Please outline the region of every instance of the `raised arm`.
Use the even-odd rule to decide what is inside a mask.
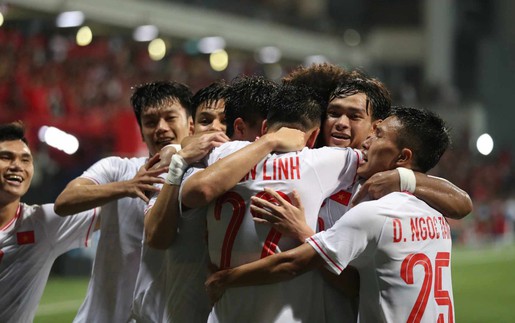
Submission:
[[[93,180],[79,177],[69,183],[57,198],[54,205],[54,209],[57,214],[63,216],[75,214],[107,203],[120,198],[127,197],[141,198],[143,201],[148,202],[148,198],[144,192],[153,192],[159,190],[152,184],[161,183],[164,181],[157,176],[167,169],[159,169],[149,170],[152,165],[159,159],[159,154],[151,158],[138,172],[133,179],[126,181],[115,182],[97,185]]]
[[[208,167],[204,170],[195,174],[185,182],[182,193],[182,203],[189,208],[203,207],[233,187],[260,161],[273,151],[293,151],[302,149],[305,144],[305,136],[303,132],[299,130],[287,128],[282,128],[276,132],[267,134],[259,138],[255,142],[224,158],[219,160]]]
[[[454,219],[461,219],[472,212],[472,202],[468,194],[450,182],[442,178],[432,176],[417,172],[415,172],[416,184],[414,195],[421,199],[440,212],[446,217]],[[374,174],[362,186],[360,190],[352,200],[354,205],[360,202],[364,197],[368,195],[373,199],[378,199],[394,191],[399,191],[400,187],[400,182],[398,170],[390,170]]]
[[[176,235],[179,219],[180,212],[178,199],[182,173],[188,165],[199,160],[205,156],[212,148],[217,147],[229,139],[222,133],[211,133],[195,137],[186,147],[177,153],[182,159],[176,160],[177,157],[170,157],[171,161],[169,168],[169,172],[175,172],[176,181],[169,176],[158,195],[156,201],[147,212],[144,222],[145,234],[145,243],[149,246],[156,249],[166,249],[171,246]]]

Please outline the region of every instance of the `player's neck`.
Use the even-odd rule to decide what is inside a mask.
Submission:
[[[8,202],[0,202],[0,228],[2,228],[13,219],[16,215],[18,207],[19,207],[20,201],[21,200],[17,199],[16,200]]]

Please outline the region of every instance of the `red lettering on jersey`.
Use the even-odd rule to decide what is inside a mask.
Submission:
[[[263,180],[270,180],[272,179],[271,176],[270,176],[266,174],[266,168],[268,160],[269,159],[266,159],[263,164]]]
[[[431,217],[427,217],[427,225],[429,237],[430,239],[434,239],[436,235],[435,230],[434,222],[432,218]]]
[[[340,191],[330,196],[330,199],[335,201],[343,205],[348,206],[351,197],[351,193],[343,190],[340,190]]]
[[[283,175],[284,177],[284,179],[289,179],[289,174],[288,169],[289,171],[289,166],[288,159],[283,159],[279,158],[278,161],[278,173],[279,178],[277,179],[283,179]]]
[[[400,219],[393,219],[393,242],[396,243],[400,242],[402,239],[402,223]]]
[[[417,218],[411,218],[410,221],[410,226],[412,234],[412,241],[415,241],[415,237],[417,241],[420,241],[420,232],[419,223],[417,222]]]
[[[17,241],[18,245],[32,244],[35,243],[35,238],[34,231],[27,231],[23,232],[17,232]]]
[[[426,220],[423,218],[418,218],[419,226],[421,233],[421,238],[422,240],[426,240],[427,238],[427,227]]]
[[[292,181],[294,179],[300,179],[300,163],[299,156],[295,156],[295,159],[294,157],[290,157],[291,177]],[[296,178],[295,175],[295,170],[296,172]]]

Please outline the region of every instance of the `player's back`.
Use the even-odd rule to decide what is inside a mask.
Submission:
[[[375,206],[377,216],[383,218],[382,232],[377,235],[377,249],[367,257],[361,257],[350,263],[359,269],[361,278],[360,299],[360,322],[375,322],[379,321],[394,322],[454,322],[451,270],[450,264],[452,245],[449,226],[444,217],[424,202],[409,194],[396,192],[388,195],[377,201],[368,202]]]
[[[254,261],[272,254],[293,248],[299,244],[294,240],[283,236],[268,226],[254,223],[250,210],[250,197],[255,196],[270,199],[262,190],[266,187],[270,187],[280,192],[283,197],[289,199],[288,195],[294,190],[298,192],[305,207],[306,221],[311,228],[316,229],[318,211],[323,199],[343,187],[347,188],[354,182],[360,154],[350,149],[323,148],[315,150],[305,149],[299,152],[280,154],[271,154],[259,163],[231,190],[216,200],[209,208],[207,217],[208,229],[208,242],[211,261],[221,268],[228,268]],[[309,273],[289,282],[267,286],[248,287],[235,289],[227,292],[215,308],[216,319],[211,321],[221,321],[248,320],[256,322],[273,321],[306,321],[306,316],[318,320],[322,319],[316,314],[321,308],[322,299],[316,299],[322,290],[318,280],[313,279],[313,274]],[[226,147],[225,153],[221,153],[210,159],[215,160],[241,147],[241,143],[232,143]]]

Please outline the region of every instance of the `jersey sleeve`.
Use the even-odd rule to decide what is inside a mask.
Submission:
[[[359,262],[364,263],[372,259],[377,248],[377,242],[379,239],[386,219],[379,214],[377,202],[364,202],[349,211],[334,224],[334,226],[325,231],[319,232],[306,240],[324,260],[327,268],[336,274],[340,274],[350,262],[359,258]]]
[[[247,141],[233,141],[222,144],[220,147],[216,147],[207,157],[204,164],[206,167],[214,163],[220,159],[225,157],[232,153],[236,152],[238,150],[243,148],[251,143]]]
[[[107,157],[100,160],[94,164],[83,173],[80,177],[89,179],[97,184],[105,184],[120,181],[122,176],[127,172],[127,168],[129,163],[123,162],[128,160],[117,157]]]
[[[71,249],[90,246],[90,240],[95,229],[95,225],[99,218],[100,208],[96,208],[79,213],[72,216],[61,217],[54,213],[53,208],[53,204],[47,204],[42,206],[42,209],[45,215],[44,220],[47,234],[53,237],[54,245],[54,249],[57,253],[59,255]]]

